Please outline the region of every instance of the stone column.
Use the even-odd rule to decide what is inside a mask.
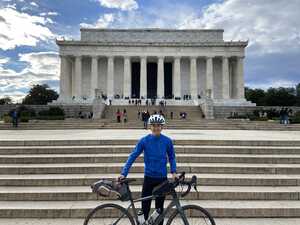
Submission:
[[[91,85],[90,92],[90,96],[93,100],[95,97],[95,89],[99,88],[98,87],[98,57],[96,56],[92,56],[91,69]]]
[[[123,89],[123,96],[126,97],[131,97],[131,68],[130,57],[126,56],[124,58],[124,75],[123,86],[124,84]]]
[[[158,57],[158,61],[157,78],[157,98],[163,98],[164,96],[164,57]]]
[[[72,76],[72,62],[70,58],[71,57],[67,57],[66,59],[67,63],[66,67],[67,71],[66,84],[66,97],[69,99],[73,98],[72,97],[72,85],[73,81]]]
[[[140,69],[140,97],[148,98],[147,97],[147,59],[144,55],[142,58],[141,56]]]
[[[67,61],[66,56],[64,56],[60,55],[60,90],[59,97],[62,101],[66,96],[66,91],[67,91],[66,89],[67,81],[66,77],[67,79]]]
[[[113,56],[109,56],[108,58],[107,69],[107,97],[111,99],[115,98],[114,97],[114,58]]]
[[[244,57],[237,57],[236,72],[236,81],[237,99],[244,99],[244,63],[243,61]]]
[[[190,92],[192,99],[197,99],[198,97],[198,89],[197,72],[197,58],[195,57],[191,57],[190,60]]]
[[[82,57],[80,56],[76,56],[75,61],[75,97],[77,100],[82,97]]]
[[[214,98],[213,87],[213,58],[211,57],[207,57],[206,60],[206,96],[210,98]]]
[[[229,82],[230,84],[229,69],[229,62],[228,57],[223,57],[222,60],[222,95],[223,99],[229,99],[230,97],[230,89]]]
[[[173,85],[173,91],[174,97],[180,97],[181,99],[181,72],[180,61],[180,57],[175,57],[174,60],[174,68]]]

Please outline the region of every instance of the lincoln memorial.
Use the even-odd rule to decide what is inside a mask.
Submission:
[[[61,61],[60,72],[60,96],[57,102],[65,104],[91,104],[97,99],[109,100],[114,104],[126,104],[129,99],[154,99],[159,100],[163,99],[172,105],[198,104],[206,99],[210,99],[214,105],[234,105],[238,106],[251,104],[244,99],[244,67],[245,49],[248,43],[247,41],[223,41],[223,29],[214,29],[204,30],[196,29],[190,30],[162,29],[101,29],[81,28],[81,40],[73,40],[57,39]]]

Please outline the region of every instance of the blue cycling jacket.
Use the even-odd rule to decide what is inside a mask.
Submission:
[[[168,159],[170,164],[170,172],[175,174],[176,170],[176,162],[174,149],[172,141],[170,138],[162,134],[156,136],[149,134],[139,140],[136,146],[130,155],[125,165],[122,170],[121,174],[126,177],[133,163],[139,155],[143,152],[144,156],[145,169],[144,170],[145,176],[154,177],[167,177],[167,165]]]

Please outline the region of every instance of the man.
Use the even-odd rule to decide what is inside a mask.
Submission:
[[[18,114],[17,109],[14,109],[12,113],[12,123],[13,127],[18,127]]]
[[[178,178],[176,172],[176,162],[175,153],[172,141],[170,138],[162,134],[161,133],[165,120],[163,116],[159,115],[152,115],[148,121],[152,133],[145,136],[139,140],[135,148],[130,155],[125,165],[122,170],[119,180],[123,179],[127,176],[130,169],[132,165],[138,156],[143,152],[144,154],[144,162],[145,166],[144,171],[144,181],[142,191],[142,197],[144,197],[152,195],[153,188],[167,180],[167,162],[169,159],[170,167],[170,171],[172,175],[173,179]],[[142,201],[142,208],[144,215],[145,220],[149,219],[148,218],[151,205],[151,200]],[[155,208],[162,212],[164,203],[165,197],[160,197],[155,199]],[[162,221],[161,225],[164,223]]]

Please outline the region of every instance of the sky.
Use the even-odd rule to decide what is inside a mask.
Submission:
[[[300,82],[300,0],[183,0],[34,0],[0,0],[0,97],[11,96],[15,101],[19,101],[28,91],[32,85],[46,83],[52,88],[58,91],[59,83],[59,65],[58,48],[55,43],[55,39],[63,36],[67,39],[79,39],[80,27],[119,28],[141,28],[208,29],[215,28],[224,29],[224,39],[228,41],[233,40],[249,40],[249,44],[246,50],[245,67],[245,85],[252,88],[289,87]]]

